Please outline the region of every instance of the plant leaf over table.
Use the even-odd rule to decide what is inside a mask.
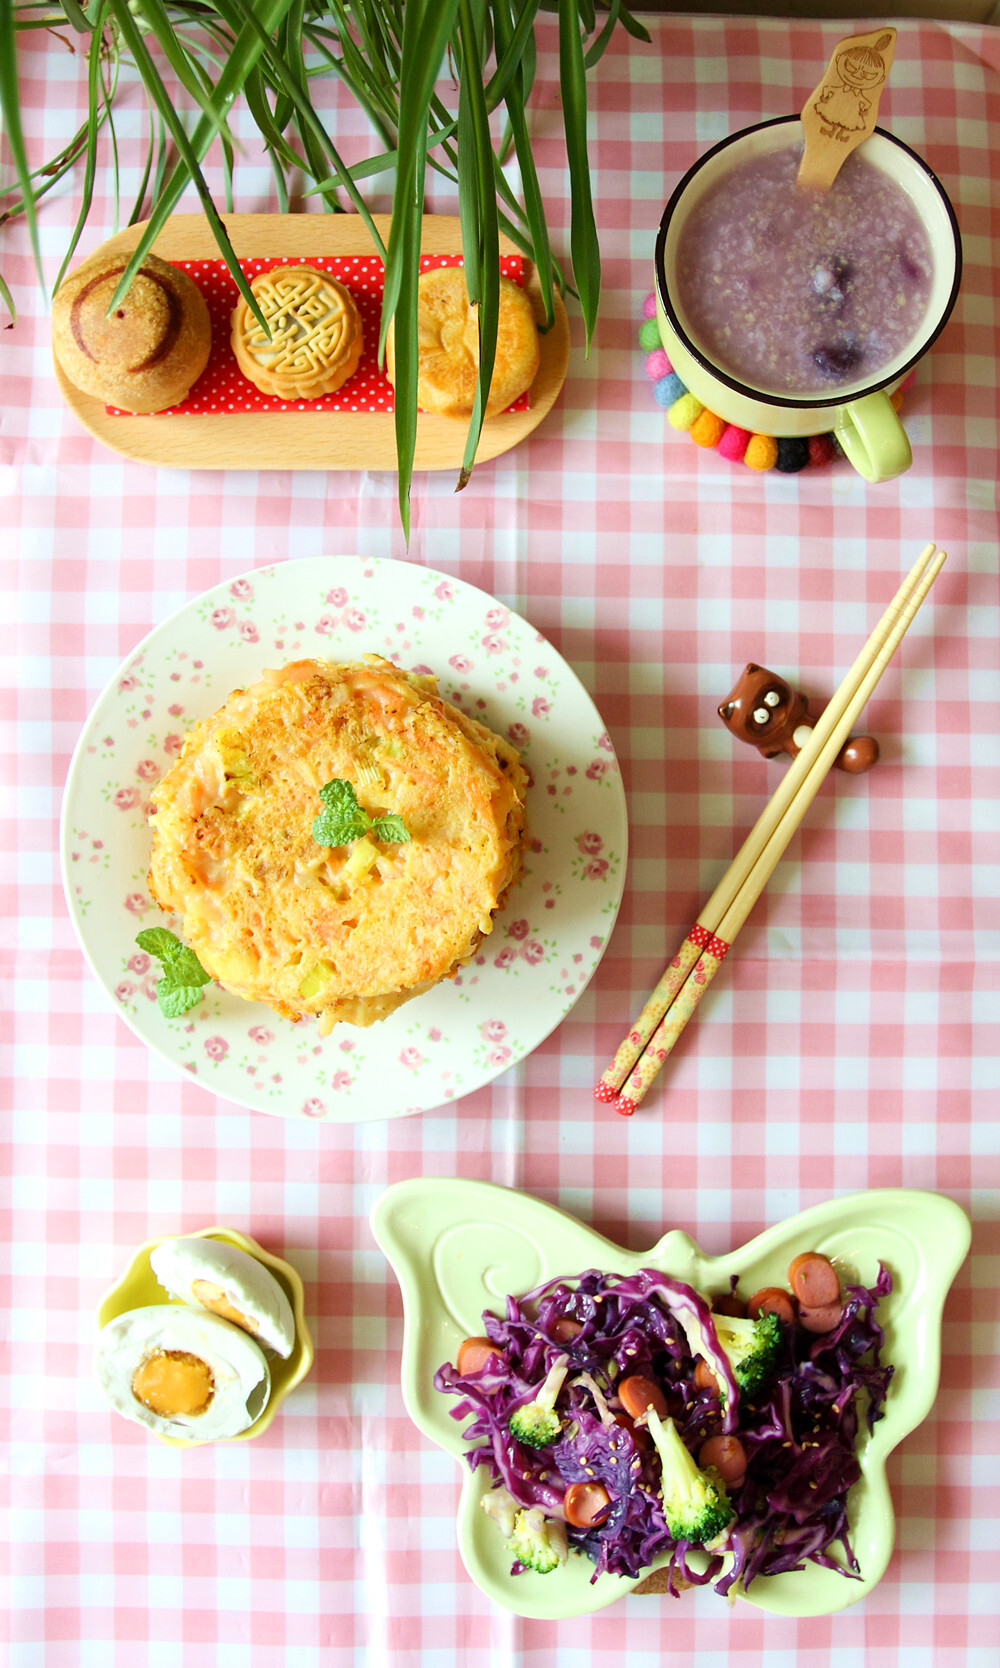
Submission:
[[[468,294],[480,309],[480,378],[458,487],[468,480],[478,442],[496,350],[500,231],[536,264],[546,327],[552,323],[554,287],[568,287],[552,251],[530,144],[530,101],[536,62],[535,24],[543,10],[558,14],[560,92],[571,193],[570,247],[574,293],[579,297],[589,352],[600,297],[600,255],[589,182],[586,77],[619,25],[643,41],[648,34],[616,0],[371,0],[0,0],[0,110],[9,163],[0,179],[0,225],[23,213],[43,284],[38,222],[40,202],[56,183],[72,173],[81,208],[56,283],[65,275],[86,224],[98,162],[106,153],[113,170],[117,218],[116,96],[137,77],[144,90],[150,119],[145,166],[127,224],[149,219],[110,305],[114,306],[187,186],[193,184],[220,250],[245,300],[258,312],[202,170],[213,144],[221,147],[226,210],[231,211],[235,145],[228,118],[241,98],[265,142],[280,211],[289,208],[290,176],[303,177],[327,210],[361,214],[387,267],[380,353],[390,317],[395,319],[395,419],[400,514],[407,537],[417,417],[417,279],[427,171],[432,168],[457,187]],[[41,164],[29,158],[19,112],[17,42],[26,31],[48,31],[73,44],[87,82],[87,120],[56,156]],[[346,165],[328,131],[316,94],[328,75],[342,82],[372,126],[377,148],[365,160]],[[392,234],[387,251],[373,225],[361,184],[384,175],[393,175]],[[457,88],[452,112],[436,85],[446,62]],[[502,170],[509,156],[518,164],[523,203]],[[0,300],[14,313],[13,300],[0,275]]]

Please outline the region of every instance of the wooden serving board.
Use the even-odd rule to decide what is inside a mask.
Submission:
[[[390,469],[397,468],[394,423],[392,413],[325,411],[243,412],[224,415],[110,416],[102,402],[74,387],[56,364],[55,373],[64,400],[84,427],[109,448],[135,460],[163,466],[218,469]],[[260,215],[225,215],[227,230],[238,258],[373,255],[375,249],[363,220],[356,214]],[[476,455],[477,464],[511,449],[533,431],[551,409],[565,380],[569,349],[569,327],[564,305],[556,294],[554,328],[540,336],[540,367],[530,391],[530,408],[486,419]],[[419,413],[414,468],[419,471],[458,469],[463,461],[467,421]],[[219,251],[206,219],[200,215],[173,215],[152,247],[165,260],[218,259]],[[423,220],[422,254],[457,254],[462,250],[459,218],[427,215]],[[110,238],[93,253],[111,253],[134,248],[145,226],[139,222]],[[540,322],[543,316],[537,273],[526,261],[526,286]],[[388,242],[390,216],[374,216],[381,237]],[[520,254],[513,243],[500,236],[501,254]]]

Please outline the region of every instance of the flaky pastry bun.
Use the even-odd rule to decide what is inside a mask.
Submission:
[[[318,268],[305,266],[279,266],[255,278],[250,287],[272,334],[268,337],[242,298],[232,312],[231,345],[243,375],[265,394],[287,400],[316,399],[335,392],[355,373],[363,353],[363,330],[359,312],[351,294],[342,284]]]
[[[73,386],[115,407],[138,414],[160,411],[181,402],[207,365],[211,348],[211,328],[207,306],[198,287],[186,273],[154,254],[146,255],[123,298],[109,315],[110,303],[129,258],[128,251],[115,254],[96,254],[82,264],[62,283],[53,301],[52,342],[55,360]]]
[[[418,404],[423,410],[451,417],[466,417],[472,412],[479,369],[478,309],[468,301],[463,267],[446,267],[423,272],[418,281]],[[501,276],[496,354],[485,416],[493,416],[507,409],[532,383],[538,370],[540,354],[537,327],[530,299],[516,283]],[[388,379],[395,387],[394,320],[387,333],[386,364]]]

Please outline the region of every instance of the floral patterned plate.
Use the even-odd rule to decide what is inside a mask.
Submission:
[[[372,1232],[400,1281],[404,1310],[401,1379],[405,1408],[424,1435],[459,1461],[462,1479],[458,1515],[458,1546],[469,1575],[492,1600],[522,1617],[555,1621],[594,1612],[631,1592],[637,1581],[605,1573],[592,1582],[593,1564],[577,1555],[551,1574],[511,1574],[511,1558],[496,1527],[479,1506],[490,1483],[487,1466],[469,1469],[462,1423],[452,1417],[455,1399],[434,1390],[434,1372],[454,1355],[463,1337],[482,1334],[482,1312],[502,1313],[507,1294],[519,1296],[546,1280],[594,1268],[627,1276],[648,1265],[708,1292],[727,1292],[734,1274],[744,1295],[767,1285],[784,1285],[790,1258],[804,1250],[818,1250],[837,1261],[845,1280],[874,1283],[880,1261],[890,1269],[894,1287],[877,1312],[886,1336],[882,1359],[896,1367],[883,1416],[857,1448],[861,1474],[848,1500],[850,1538],[862,1572],[859,1580],[809,1562],[800,1570],[760,1579],[737,1595],[747,1603],[786,1617],[830,1616],[868,1596],[886,1571],[894,1541],[894,1517],[885,1464],[894,1447],[928,1415],[936,1397],[940,1372],[942,1311],[951,1283],[970,1249],[971,1226],[960,1206],[943,1195],[917,1189],[882,1189],[835,1197],[771,1227],[738,1249],[718,1256],[706,1255],[682,1229],[670,1229],[650,1250],[635,1252],[612,1243],[583,1223],[537,1198],[485,1182],[448,1178],[421,1178],[399,1182],[378,1196],[371,1213]],[[724,1613],[726,1601],[711,1595]]]
[[[272,1115],[346,1122],[382,1120],[434,1108],[487,1084],[534,1049],[574,1006],[599,962],[618,912],[625,876],[627,825],[624,792],[610,740],[589,695],[561,656],[525,621],[479,589],[413,563],[334,556],[292,561],[256,570],[202,594],[157,628],[130,654],[93,708],[72,760],[64,798],[61,837],[63,880],[71,915],[87,961],[126,1023],[158,1054],[216,1094]],[[366,1031],[339,1026],[324,1040],[307,1021],[295,1025],[210,985],[201,1005],[179,1019],[165,1019],[154,1000],[158,965],[136,948],[136,933],[165,919],[148,894],[147,795],[179,752],[186,729],[268,668],[302,657],[350,659],[379,652],[405,668],[437,674],[441,695],[516,743],[533,778],[528,800],[529,838],[524,873],[476,958],[451,982],[433,989]]]

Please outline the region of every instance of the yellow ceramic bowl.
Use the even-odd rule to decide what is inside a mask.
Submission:
[[[140,1245],[124,1273],[105,1295],[98,1306],[97,1319],[100,1328],[127,1311],[149,1305],[167,1305],[175,1303],[159,1283],[150,1265],[150,1253],[167,1238],[198,1237],[215,1239],[248,1253],[272,1273],[284,1289],[291,1305],[295,1323],[295,1342],[290,1356],[286,1361],[268,1351],[271,1384],[268,1399],[251,1426],[230,1440],[243,1441],[260,1435],[271,1423],[281,1402],[309,1371],[313,1361],[313,1344],[304,1316],[304,1291],[301,1277],[291,1265],[263,1249],[255,1240],[231,1228],[214,1226],[183,1235],[165,1235]],[[152,1432],[163,1444],[183,1448],[207,1445],[199,1442],[165,1436]]]

